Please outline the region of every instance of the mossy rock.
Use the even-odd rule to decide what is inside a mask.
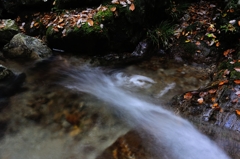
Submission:
[[[8,19],[3,19],[1,20],[0,21],[3,23],[0,26],[1,26],[0,31],[0,43],[5,44],[9,42],[12,38],[15,35],[19,32],[18,27],[14,20]]]
[[[80,27],[80,28],[76,27],[72,28],[68,28],[66,29],[67,35],[63,37],[61,32],[57,32],[52,29],[50,26],[47,30],[47,38],[49,45],[49,46],[54,48],[83,54],[95,54],[107,49],[108,45],[108,39],[107,35],[106,30],[103,29],[98,25],[89,26],[86,22],[85,24]]]

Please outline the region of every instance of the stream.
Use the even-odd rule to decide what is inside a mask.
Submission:
[[[213,142],[205,136],[200,133],[186,120],[171,112],[168,107],[169,101],[173,96],[190,90],[194,90],[206,85],[209,81],[209,73],[211,73],[211,68],[204,66],[181,64],[176,63],[170,60],[170,62],[163,62],[160,57],[154,57],[146,61],[135,64],[130,66],[119,68],[97,67],[90,64],[89,60],[71,57],[63,58],[61,57],[56,60],[46,60],[37,64],[26,64],[19,68],[19,64],[8,62],[5,65],[17,72],[25,72],[27,76],[26,80],[23,85],[23,89],[18,93],[9,98],[8,102],[1,110],[0,122],[3,126],[3,133],[0,145],[0,158],[5,159],[80,159],[112,158],[115,159],[114,152],[110,157],[102,153],[120,137],[133,130],[137,132],[143,145],[147,149],[141,149],[146,156],[141,158],[155,159],[193,159],[212,158],[226,159],[228,158],[222,150]],[[134,158],[137,157],[133,155],[130,157]]]

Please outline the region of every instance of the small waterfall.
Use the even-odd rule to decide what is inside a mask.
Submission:
[[[66,87],[73,90],[88,93],[107,103],[108,103],[109,109],[117,110],[120,114],[121,119],[125,121],[129,126],[144,133],[142,134],[148,134],[152,139],[152,143],[151,148],[154,154],[156,154],[157,158],[178,159],[228,159],[229,157],[220,149],[219,149],[215,143],[199,132],[186,120],[159,106],[145,100],[138,95],[134,90],[138,87],[143,87],[141,88],[149,87],[154,81],[147,77],[138,75],[126,76],[122,72],[114,73],[98,68],[80,67],[82,68],[74,68],[63,73],[68,77],[61,83]]]

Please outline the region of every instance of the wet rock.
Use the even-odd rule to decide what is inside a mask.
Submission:
[[[228,62],[222,62],[219,67],[220,68],[218,72],[214,74],[213,79],[207,86],[199,90],[191,91],[175,97],[172,103],[172,107],[174,111],[180,114],[191,121],[203,132],[212,138],[233,158],[239,158],[240,154],[237,149],[239,149],[240,145],[239,135],[240,129],[240,109],[239,102],[240,104],[239,96],[240,92],[239,79],[239,72],[236,72],[235,68],[239,65],[239,62],[232,64]],[[232,75],[234,72],[234,76]],[[187,95],[191,95],[190,97]]]
[[[103,56],[99,58],[97,57],[94,59],[92,60],[95,61],[97,60],[101,65],[113,65],[115,66],[120,65],[124,65],[133,64],[134,62],[138,62],[147,58],[151,56],[152,54],[151,45],[146,41],[141,41],[137,46],[133,52],[131,53],[114,53]]]
[[[18,27],[14,20],[8,19],[1,19],[0,22],[0,43],[5,44],[9,42],[15,34],[16,35],[19,31]]]
[[[0,81],[2,81],[13,75],[13,72],[2,65],[0,65]]]
[[[16,35],[15,35],[9,43],[5,45],[3,49],[4,53],[4,57],[5,56],[9,58],[23,58],[30,59],[34,60],[43,58],[50,57],[52,53],[51,49],[45,45],[42,41],[34,37],[31,37],[20,33]]]
[[[5,97],[7,97],[14,94],[20,88],[26,77],[27,76],[23,73],[22,73],[18,75],[14,74],[12,71],[5,67],[1,65],[0,66],[0,98]]]

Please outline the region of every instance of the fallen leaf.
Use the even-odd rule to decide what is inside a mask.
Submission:
[[[92,19],[88,19],[87,21],[89,26],[93,26],[94,23]]]
[[[216,98],[214,97],[212,97],[211,100],[212,102],[216,102]]]
[[[235,85],[236,84],[240,84],[240,80],[238,79],[239,80],[234,80]]]
[[[235,67],[234,69],[238,72],[240,72],[240,67]]]
[[[236,114],[239,115],[240,115],[240,110],[235,110]]]
[[[200,98],[197,100],[199,104],[202,104],[204,100],[202,99],[204,98]]]
[[[78,127],[76,125],[73,129],[74,130],[70,130],[72,131],[68,134],[73,137],[81,133],[82,130]]]
[[[188,38],[185,42],[187,42],[185,43],[191,42]]]
[[[227,55],[235,51],[234,49],[227,49],[229,50],[225,50],[223,54],[226,58],[227,56]]]
[[[184,99],[190,100],[192,97],[193,96],[191,92],[188,92],[184,95]]]
[[[207,36],[209,37],[216,38],[216,36],[212,33],[208,33]]]
[[[220,46],[220,42],[217,42],[216,45],[216,47],[219,47]]]
[[[224,80],[224,81],[219,82],[219,86],[221,86],[225,84],[226,83],[228,83],[228,80]]]
[[[214,103],[213,105],[212,103],[212,108],[220,108],[218,104],[219,103]]]
[[[39,23],[37,21],[36,24],[35,22],[33,26],[38,28],[39,27]]]
[[[229,75],[230,72],[227,68],[223,73],[224,77],[226,75]]]
[[[134,9],[135,11],[135,5],[132,3],[129,8],[129,10],[133,11]]]
[[[116,7],[113,7],[109,9],[113,12],[116,11]]]
[[[195,43],[197,46],[201,45],[200,41],[198,41]]]
[[[207,92],[211,94],[212,94],[216,93],[217,89],[212,89]]]
[[[65,20],[62,18],[60,18],[58,22],[59,24],[63,22]]]
[[[119,1],[117,0],[112,0],[111,3],[114,4],[119,4]]]
[[[199,96],[203,98],[205,96],[209,93],[206,92],[201,92],[200,91]]]

